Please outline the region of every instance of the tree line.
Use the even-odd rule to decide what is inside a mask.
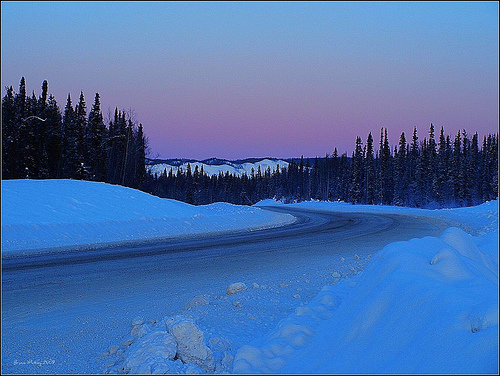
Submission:
[[[420,141],[415,126],[411,139],[407,140],[404,132],[400,134],[399,142],[391,148],[386,129],[382,128],[377,152],[371,132],[365,142],[358,135],[351,157],[346,152],[339,156],[336,147],[332,154],[312,161],[308,158],[291,159],[288,165],[262,171],[258,169],[240,176],[228,173],[210,176],[203,171],[188,165],[186,171],[179,170],[174,174],[172,170],[153,176],[146,170],[147,139],[144,134],[142,124],[137,125],[132,113],[117,110],[107,126],[104,121],[98,92],[88,114],[83,91],[74,107],[69,93],[62,113],[53,95],[48,93],[48,83],[44,80],[40,96],[27,96],[24,76],[16,93],[11,85],[2,100],[2,179],[30,179],[63,178],[99,181],[136,188],[161,197],[170,198],[194,204],[207,204],[220,201],[249,205],[268,198],[280,199],[286,202],[309,200],[340,200],[357,204],[379,204],[431,208],[469,206],[498,198],[498,133],[484,136],[481,144],[477,132],[471,136],[463,129],[453,137],[445,135],[442,127],[436,142],[434,125],[430,125],[428,136]]]
[[[143,188],[148,192],[161,197],[176,199],[193,204],[207,204],[219,201],[224,201],[236,204],[253,204],[263,199],[272,198],[287,202],[309,200],[338,200],[359,204],[376,204],[431,208],[470,206],[498,198],[498,134],[485,135],[480,146],[477,132],[471,137],[465,130],[459,131],[453,138],[444,134],[443,127],[436,142],[434,124],[430,124],[429,135],[420,142],[415,126],[411,139],[407,141],[405,133],[401,133],[398,144],[392,148],[389,143],[387,129],[381,129],[379,148],[375,151],[373,135],[369,134],[364,145],[360,136],[356,138],[354,151],[349,158],[346,152],[339,156],[336,147],[332,154],[312,161],[308,158],[292,159],[287,167],[278,165],[275,170],[252,170],[250,174],[236,175],[228,172],[210,176],[196,166],[193,170],[189,164],[184,172],[181,168],[174,174],[172,169],[155,176],[149,175]]]
[[[34,92],[31,96],[27,95],[25,77],[21,78],[18,94],[14,91],[12,86],[6,88],[6,93],[2,100],[2,179],[47,179],[62,178],[101,181],[140,189],[146,178],[146,161],[147,143],[142,124],[136,124],[131,114],[115,109],[114,118],[106,125],[101,111],[100,96],[96,93],[94,101],[88,114],[84,95],[82,91],[78,102],[74,107],[69,93],[62,113],[53,95],[48,93],[48,84],[46,80],[42,83],[41,94],[38,98]]]

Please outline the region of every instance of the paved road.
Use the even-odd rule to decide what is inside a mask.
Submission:
[[[133,318],[139,314],[147,318],[161,318],[168,312],[178,311],[195,295],[209,294],[219,290],[223,295],[228,284],[237,281],[274,281],[297,278],[314,269],[320,270],[341,256],[366,255],[377,251],[390,242],[418,237],[440,235],[446,226],[435,220],[388,214],[335,213],[275,207],[266,209],[294,214],[298,219],[296,223],[280,228],[250,232],[238,232],[215,236],[191,237],[163,242],[134,244],[95,250],[74,251],[18,258],[2,258],[2,373],[101,373],[103,369],[99,354],[107,350],[110,345],[118,343]]]

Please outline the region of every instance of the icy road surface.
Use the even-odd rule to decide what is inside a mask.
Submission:
[[[391,242],[426,236],[439,236],[448,225],[435,219],[388,214],[334,213],[277,207],[268,209],[292,214],[300,218],[296,223],[279,228],[250,232],[238,232],[218,236],[190,237],[165,243],[154,243],[94,250],[41,255],[24,258],[4,258],[2,265],[2,373],[104,373],[110,360],[106,355],[110,346],[122,344],[134,318],[157,319],[185,311],[187,304],[198,296],[215,303],[200,316],[198,320],[205,330],[219,333],[230,341],[234,349],[264,335],[299,304],[313,298],[331,277],[332,271],[344,257],[346,267],[356,258],[365,259]],[[254,303],[246,301],[239,305],[227,303],[226,287],[234,282],[242,282],[249,286],[258,285],[265,288],[253,289]]]

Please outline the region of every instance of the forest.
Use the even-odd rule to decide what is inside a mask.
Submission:
[[[416,126],[409,143],[404,133],[400,134],[399,143],[391,149],[386,128],[381,130],[379,150],[375,152],[372,134],[368,135],[365,146],[360,136],[356,137],[355,148],[350,158],[346,152],[339,156],[336,147],[331,155],[311,160],[303,157],[291,160],[288,167],[253,171],[248,175],[237,176],[229,173],[209,176],[195,166],[194,171],[188,163],[186,171],[165,171],[158,176],[149,176],[144,186],[145,190],[158,196],[172,198],[194,204],[206,204],[219,201],[251,205],[263,199],[272,198],[288,202],[310,200],[342,201],[357,204],[375,204],[430,208],[472,206],[498,197],[498,134],[491,134],[484,137],[480,147],[477,132],[470,138],[465,130],[458,132],[453,139],[441,129],[436,143],[433,124],[431,123],[428,136],[419,142]]]
[[[157,196],[174,199],[197,205],[222,201],[236,204],[251,205],[263,199],[272,198],[288,202],[310,200],[344,201],[356,204],[389,205],[428,208],[458,207],[475,205],[498,198],[498,133],[485,136],[480,141],[477,132],[471,135],[464,129],[452,136],[446,135],[442,126],[436,140],[435,128],[431,122],[427,136],[420,140],[415,126],[409,141],[403,131],[394,147],[390,146],[387,129],[382,127],[377,151],[370,132],[364,144],[360,136],[356,137],[354,150],[351,155],[338,153],[337,149],[321,158],[291,158],[289,165],[263,171],[259,168],[248,175],[237,176],[228,172],[210,176],[196,166],[174,174],[172,170],[153,175],[147,172],[146,158],[148,147],[142,124],[137,124],[132,114],[116,109],[112,120],[105,124],[100,106],[100,98],[97,92],[88,116],[83,91],[75,107],[69,94],[62,113],[53,95],[48,95],[48,82],[43,81],[41,96],[27,96],[25,79],[21,78],[18,94],[9,86],[2,100],[2,179],[51,179],[62,178],[100,181],[139,189]]]
[[[2,179],[72,179],[101,181],[140,189],[144,181],[146,174],[145,163],[147,143],[142,124],[136,124],[131,115],[127,118],[127,112],[115,109],[114,118],[106,126],[102,113],[99,94],[95,93],[95,99],[88,114],[84,95],[82,91],[78,102],[74,107],[69,93],[62,113],[54,96],[48,94],[48,82],[43,81],[41,94],[38,98],[34,92],[31,96],[27,96],[25,77],[20,81],[19,92],[15,93],[12,86],[6,88],[6,93],[2,100]]]

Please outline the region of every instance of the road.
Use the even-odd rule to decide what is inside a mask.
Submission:
[[[445,223],[430,219],[388,214],[336,213],[275,207],[265,209],[295,214],[297,221],[293,224],[279,228],[249,232],[237,232],[220,235],[175,239],[163,242],[152,242],[83,251],[74,251],[2,260],[2,373],[102,373],[105,360],[101,356],[111,345],[119,343],[134,317],[161,318],[167,314],[181,311],[183,306],[195,295],[225,295],[225,289],[231,282],[242,281],[251,285],[253,281],[265,282],[271,286],[280,282],[307,278],[308,288],[303,294],[314,296],[324,283],[328,265],[338,262],[340,257],[351,258],[356,254],[363,256],[374,253],[390,242],[426,236],[438,236],[447,227]],[[289,313],[293,301],[291,306],[283,307],[282,316]]]

